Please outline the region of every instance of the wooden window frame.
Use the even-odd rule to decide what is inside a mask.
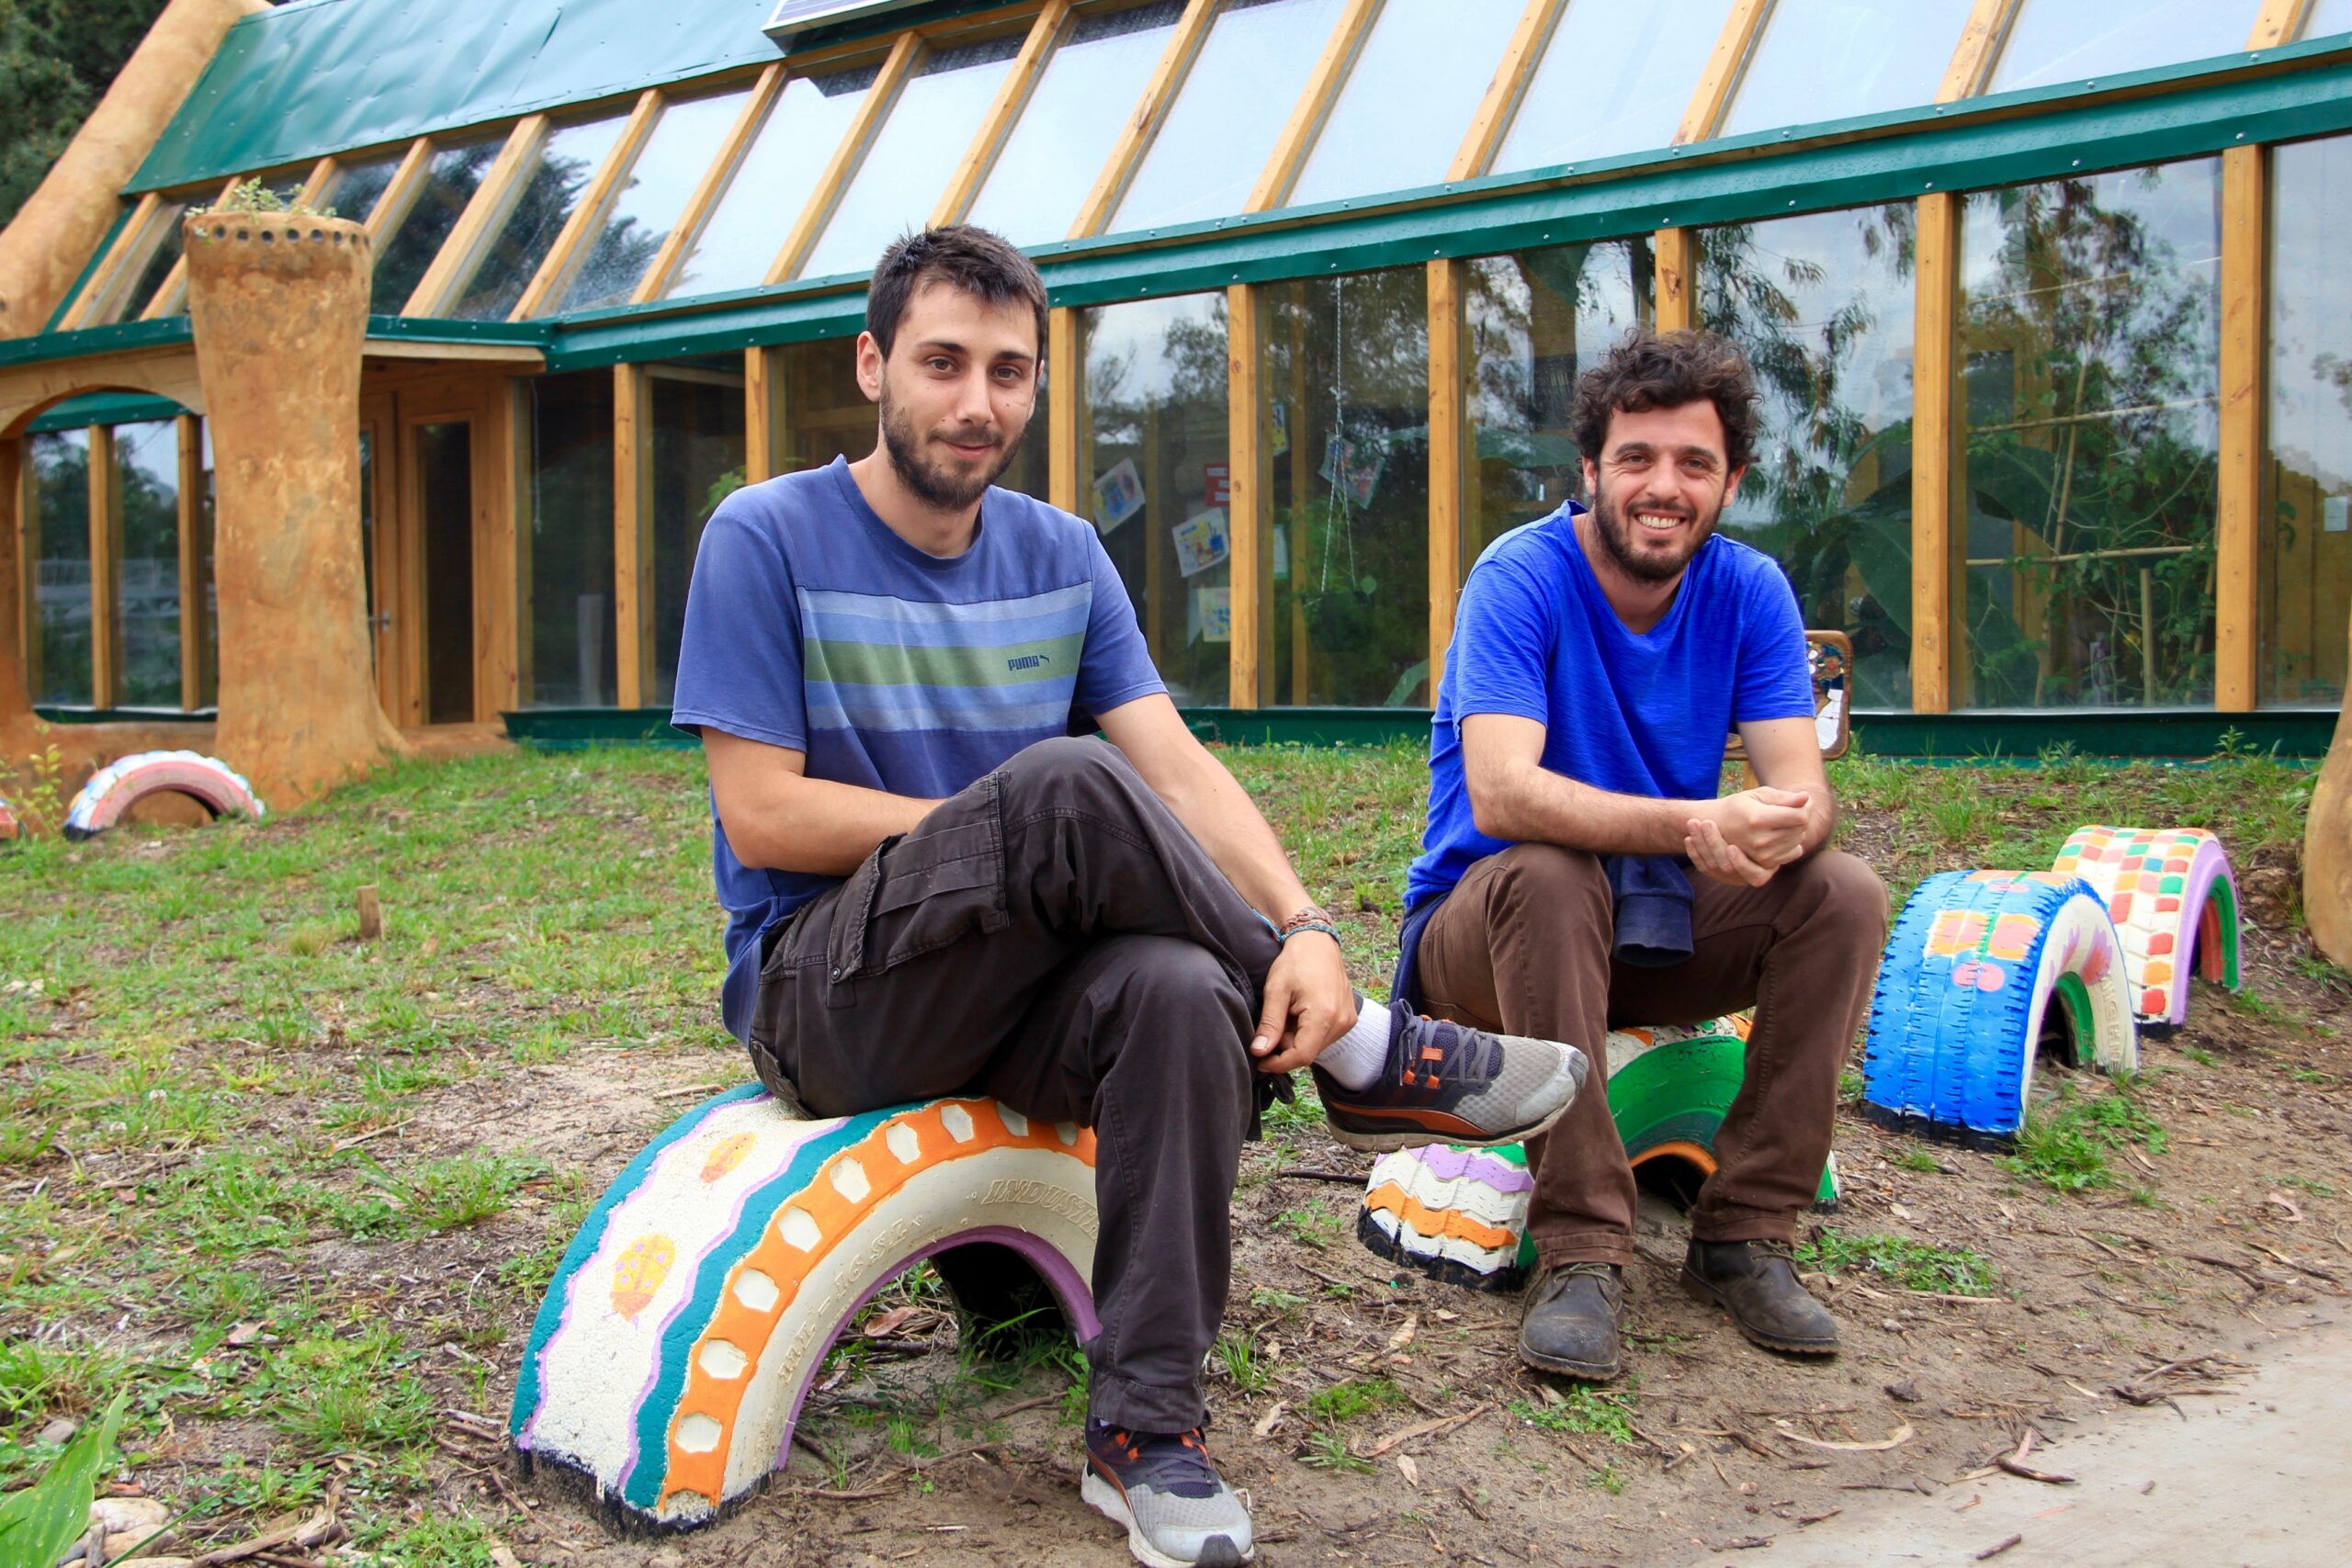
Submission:
[[[620,133],[507,318],[517,322],[542,314],[550,299],[560,297],[572,280],[588,236],[601,229],[615,195],[657,126],[665,107],[665,96],[659,89],[648,89],[638,96]]]
[[[631,297],[630,304],[649,304],[667,296],[675,275],[720,198],[739,173],[741,162],[774,107],[788,76],[779,62],[763,68],[752,85],[743,107],[720,143],[675,225],[665,239]]]
[[[523,175],[543,148],[551,125],[548,115],[537,113],[523,117],[511,127],[503,145],[399,314],[404,317],[439,318],[448,310],[475,275],[490,243],[521,194]]]
[[[1344,0],[1343,6],[1242,210],[1247,213],[1272,210],[1284,205],[1310,151],[1383,8],[1385,0]]]
[[[1487,173],[1498,148],[1523,99],[1529,85],[1566,9],[1566,0],[1529,0],[1447,175],[1448,181],[1469,179]]]
[[[1117,209],[1149,143],[1154,140],[1182,87],[1218,10],[1218,0],[1189,0],[1136,107],[1083,203],[1067,238],[1074,241],[1099,235]]]
[[[925,45],[919,31],[911,29],[898,34],[875,79],[763,281],[768,288],[792,280],[798,275],[896,102]]]

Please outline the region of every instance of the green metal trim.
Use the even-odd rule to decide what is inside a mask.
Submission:
[[[612,707],[543,708],[502,712],[508,738],[518,744],[544,750],[574,750],[594,745],[630,744],[682,749],[698,745],[696,739],[671,728],[671,707],[662,706],[633,709]]]
[[[374,314],[368,317],[368,341],[453,344],[499,344],[522,345],[545,350],[554,335],[549,323],[539,321],[518,322],[491,321],[478,321]]]
[[[2274,755],[2286,760],[2315,760],[2326,754],[2338,715],[2333,710],[2278,710],[2223,715],[2209,709],[2125,709],[2118,710],[1991,710],[1943,715],[1856,713],[1852,724],[1855,750],[1870,755],[1972,764],[1994,761],[2033,767],[2044,747],[2065,744],[2076,757],[2203,761],[2230,751]]]
[[[174,400],[159,396],[133,393],[94,393],[74,398],[51,406],[25,427],[28,434],[96,425],[108,425],[169,420],[189,412]]]
[[[213,708],[201,710],[96,708],[37,704],[33,710],[39,718],[53,725],[76,726],[108,724],[148,725],[186,723],[192,726],[213,724],[218,713]]]
[[[2188,761],[2211,759],[2229,749],[2296,760],[2318,759],[2326,753],[2337,716],[2331,710],[2270,710],[2251,714],[2221,714],[2209,710],[2009,710],[1937,716],[1863,712],[1852,719],[1856,751],[1869,755],[1958,763],[2035,766],[2042,748],[2064,742],[2078,756]],[[1379,748],[1427,744],[1432,716],[1428,709],[1332,707],[1189,707],[1179,710],[1194,736],[1222,744]],[[509,737],[520,743],[554,748],[634,741],[691,747],[695,739],[670,728],[670,708],[573,707],[525,710],[503,714]]]
[[[60,299],[44,326],[43,333],[57,331],[64,317],[90,283],[113,249],[133,212],[136,204],[125,201],[119,209],[115,220],[72,285]]]
[[[24,365],[62,361],[108,353],[172,346],[192,341],[188,318],[184,314],[153,321],[133,321],[59,333],[49,333],[17,340],[0,341],[0,369]]]
[[[1231,284],[1363,271],[1647,232],[1657,228],[1748,220],[1913,198],[1932,190],[1973,190],[2215,153],[2230,146],[2352,131],[2352,51],[2340,40],[2267,52],[2262,62],[2213,80],[2211,69],[2165,68],[2104,82],[2088,104],[2083,88],[2046,88],[1961,105],[1935,106],[1667,151],[1422,188],[1377,197],[1034,248],[1055,306],[1082,306],[1223,288]],[[621,309],[557,320],[549,367],[569,369],[813,338],[853,330],[864,309],[862,277],[846,275],[779,288]]]

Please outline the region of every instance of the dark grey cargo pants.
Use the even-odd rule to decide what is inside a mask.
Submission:
[[[1096,1129],[1099,1230],[1092,1281],[1102,1332],[1088,1346],[1093,1416],[1130,1429],[1172,1432],[1205,1423],[1199,1371],[1223,1314],[1231,1265],[1228,1204],[1259,1084],[1248,1052],[1265,976],[1279,949],[1272,927],[1240,897],[1200,845],[1113,746],[1069,739],[1035,744],[933,811],[910,833],[886,841],[842,884],[799,910],[773,936],[761,976],[751,1054],[763,1083],[826,1117],[960,1092],[990,1095],[1034,1119],[1083,1122]]]

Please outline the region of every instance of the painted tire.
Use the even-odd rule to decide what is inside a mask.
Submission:
[[[526,1347],[509,1427],[525,1467],[548,1466],[583,1481],[624,1521],[669,1530],[696,1527],[757,1491],[786,1461],[800,1408],[827,1351],[865,1302],[915,1262],[930,1258],[967,1314],[1035,1310],[1040,1280],[1081,1341],[1100,1331],[1088,1286],[1096,1235],[1092,1134],[1070,1124],[1034,1123],[989,1099],[950,1099],[835,1120],[795,1121],[754,1084],[717,1097],[682,1117],[630,1164],[591,1213],[561,1260]]]
[[[1897,919],[1881,965],[1869,1023],[1865,1058],[1865,1112],[1883,1124],[1949,1136],[2006,1139],[2022,1125],[2046,1018],[2054,998],[2062,1008],[2078,1061],[2109,1071],[2137,1067],[2137,1042],[2117,934],[2105,905],[2086,881],[2058,873],[1982,871],[1939,873],[1919,885]]]
[[[1449,1282],[1500,1292],[1517,1289],[1536,1261],[1523,1225],[1532,1184],[1522,1146],[1478,1151],[1442,1146],[1397,1151],[1378,1160],[1369,1177],[1358,1221],[1358,1236],[1371,1250]],[[1610,1032],[1607,1041],[1609,1105],[1632,1167],[1675,1160],[1689,1165],[1702,1179],[1714,1172],[1713,1138],[1742,1079],[1751,1016],[1742,1013],[1692,1026],[1649,1026]],[[1820,1184],[1820,1205],[1836,1206],[1835,1156]]]
[[[2234,991],[2241,986],[2239,907],[2232,865],[2217,836],[2199,829],[2146,829],[2089,824],[2070,836],[2053,864],[2053,872],[2083,877],[2106,902],[2121,942],[2124,970],[2135,1016],[2143,1028],[2167,1033],[2186,1023],[2192,969]]]
[[[0,841],[12,840],[21,836],[22,828],[10,804],[5,797],[0,797]]]
[[[63,830],[68,840],[87,840],[117,823],[127,809],[141,799],[160,793],[181,793],[197,800],[215,818],[233,813],[258,818],[266,813],[245,779],[217,760],[187,750],[141,752],[122,758],[96,772],[76,795],[68,810]]]

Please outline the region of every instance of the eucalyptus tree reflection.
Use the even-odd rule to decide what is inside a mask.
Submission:
[[[1739,343],[1754,367],[1765,411],[1758,451],[1722,527],[1775,558],[1791,578],[1808,627],[1845,630],[1857,649],[1852,696],[1858,706],[1910,707],[1914,209],[1894,205],[1713,228],[1700,233],[1700,315],[1703,325]]]
[[[1962,317],[1964,493],[1968,501],[1961,702],[1972,706],[2147,705],[2210,700],[2212,686],[2218,435],[2218,162],[2211,159],[1973,194],[1964,208]]]

